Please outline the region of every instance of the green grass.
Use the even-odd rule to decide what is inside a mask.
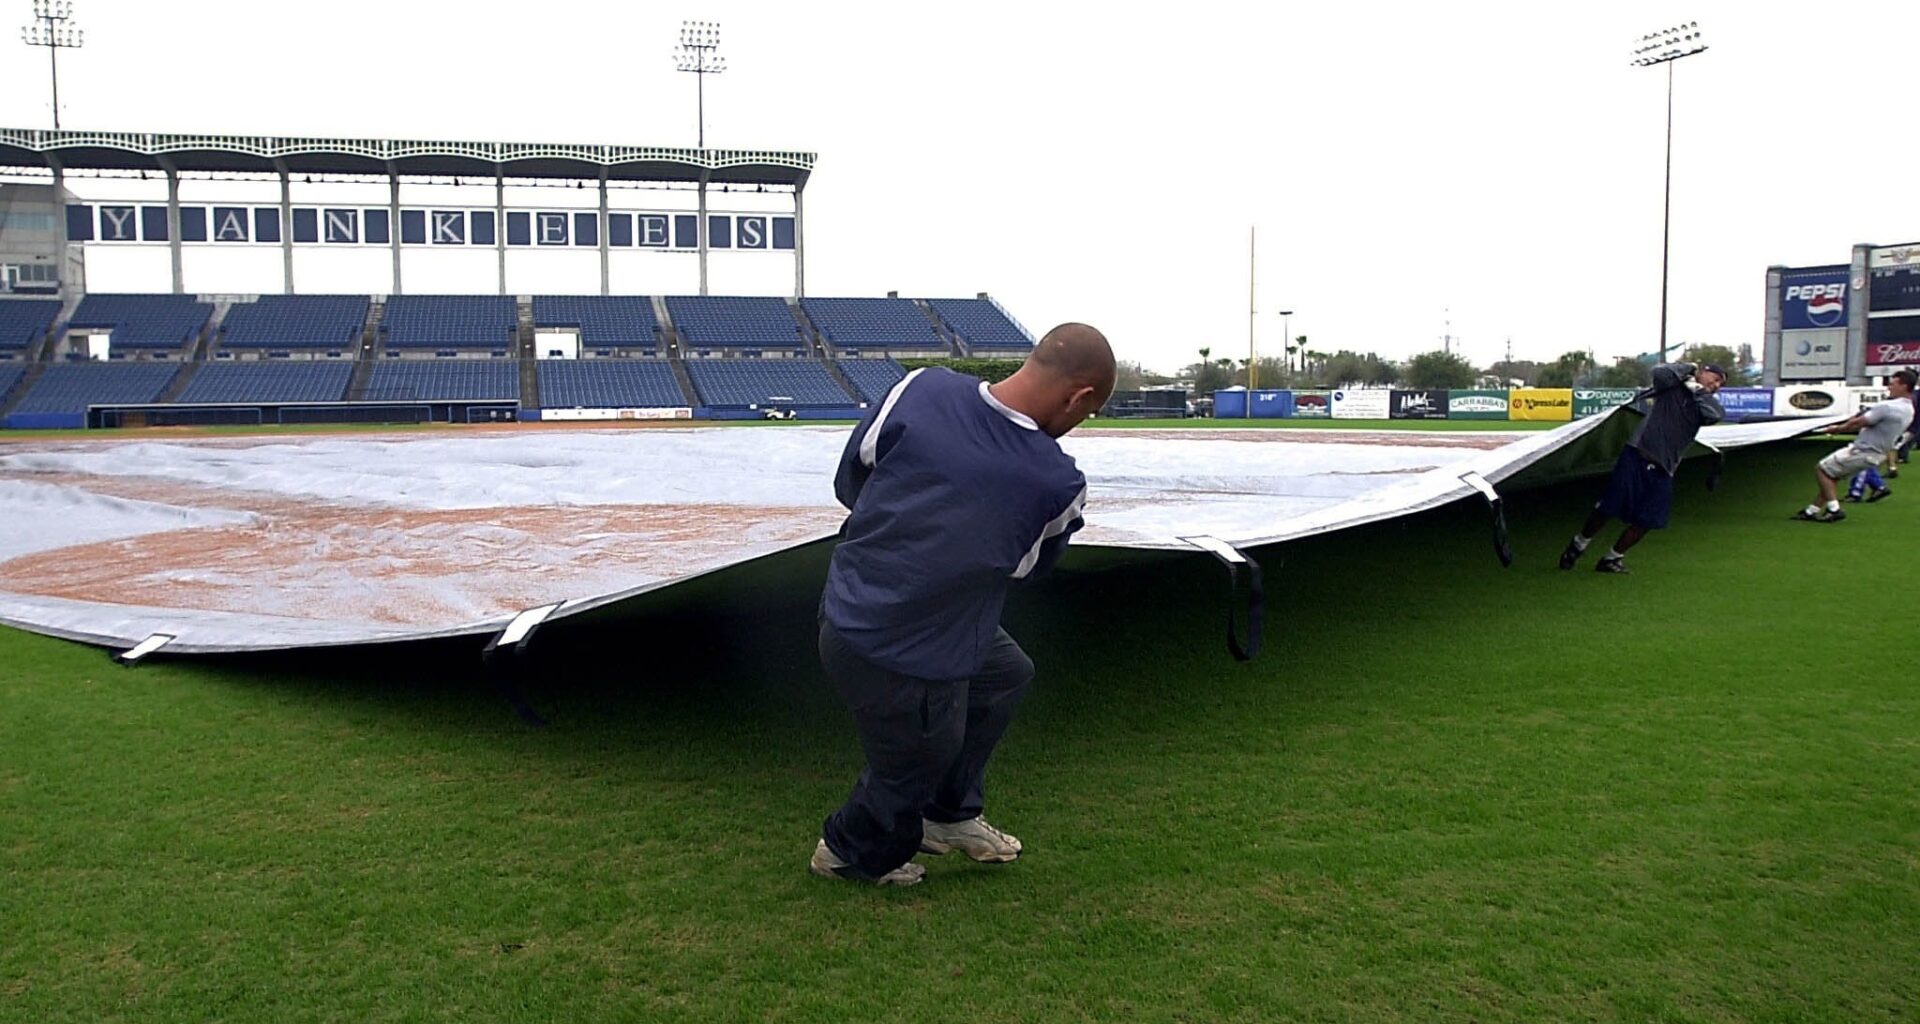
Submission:
[[[819,551],[696,586],[689,613],[549,629],[540,702],[556,714],[544,731],[521,726],[473,675],[471,646],[447,643],[394,660],[340,654],[114,667],[100,651],[20,633],[0,633],[0,1015],[16,1021],[1273,1021],[1914,1021],[1920,1001],[1920,688],[1903,657],[1919,490],[1861,510],[1841,526],[1794,523],[1820,443],[1736,454],[1717,494],[1685,470],[1674,525],[1632,554],[1633,577],[1557,572],[1551,560],[1592,497],[1590,484],[1511,497],[1518,566],[1496,567],[1482,509],[1469,504],[1261,553],[1269,572],[1268,652],[1246,667],[1220,650],[1221,578],[1205,557],[1061,576],[1015,600],[1006,619],[1042,672],[994,767],[991,816],[1026,840],[1025,860],[996,868],[936,859],[922,887],[887,892],[814,878],[803,870],[818,824],[859,767],[852,731],[810,652]]]

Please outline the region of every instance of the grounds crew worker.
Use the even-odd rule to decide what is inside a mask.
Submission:
[[[1635,399],[1649,401],[1650,407],[1630,442],[1622,449],[1603,497],[1560,556],[1559,567],[1569,571],[1609,519],[1619,519],[1628,524],[1614,545],[1595,566],[1598,572],[1627,574],[1623,556],[1651,530],[1664,528],[1669,520],[1674,474],[1701,427],[1719,422],[1725,415],[1715,396],[1727,377],[1723,369],[1711,364],[1700,366],[1685,362],[1655,366],[1651,372],[1652,385]]]
[[[1856,440],[1824,457],[1816,466],[1817,493],[1820,503],[1810,504],[1795,515],[1796,519],[1820,522],[1838,522],[1846,519],[1836,495],[1836,484],[1839,479],[1876,465],[1898,446],[1900,437],[1914,420],[1915,406],[1911,397],[1920,376],[1908,368],[1894,372],[1887,382],[1890,399],[1872,405],[1846,420],[1818,431],[1829,434],[1857,432]]]
[[[830,565],[821,606],[819,645],[822,665],[852,712],[867,762],[845,803],[826,819],[809,867],[814,874],[886,885],[917,885],[926,873],[911,857],[957,850],[977,861],[1007,862],[1020,856],[1022,843],[983,819],[985,769],[1033,675],[1033,663],[998,623],[1009,585],[1047,572],[1081,524],[1086,480],[1056,441],[1104,405],[1115,383],[1115,359],[1103,334],[1089,326],[1069,323],[1049,331],[1016,374],[994,385],[937,367],[914,370],[868,413],[847,442],[835,481],[836,496],[850,511]]]

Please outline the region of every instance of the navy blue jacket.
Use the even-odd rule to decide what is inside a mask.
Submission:
[[[981,381],[938,367],[912,371],[865,417],[849,439],[835,479],[836,496],[850,511],[829,569],[822,607],[824,616],[857,655],[888,670],[931,680],[965,679],[976,673],[993,640],[1010,583],[1035,577],[1050,569],[1080,525],[1087,484],[1071,458],[1028,417],[997,402]]]

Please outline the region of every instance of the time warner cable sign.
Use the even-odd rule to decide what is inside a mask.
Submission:
[[[1838,266],[1784,271],[1780,280],[1779,314],[1781,333],[1779,377],[1784,380],[1820,380],[1844,377],[1846,370],[1846,358],[1849,290],[1848,267]]]

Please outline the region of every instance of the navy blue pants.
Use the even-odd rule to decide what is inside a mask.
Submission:
[[[826,819],[821,833],[834,854],[868,878],[877,878],[909,861],[920,848],[923,818],[938,822],[965,821],[983,813],[985,768],[1033,677],[1033,664],[1010,635],[1000,628],[980,672],[970,679],[951,681],[927,680],[892,672],[866,661],[851,651],[830,624],[822,621],[819,638],[821,663],[853,714],[866,762],[846,802]]]
[[[1624,447],[1617,461],[1605,493],[1596,507],[1607,516],[1644,529],[1662,529],[1668,525],[1673,492],[1673,477],[1657,464],[1651,462],[1635,447],[1629,445]]]

